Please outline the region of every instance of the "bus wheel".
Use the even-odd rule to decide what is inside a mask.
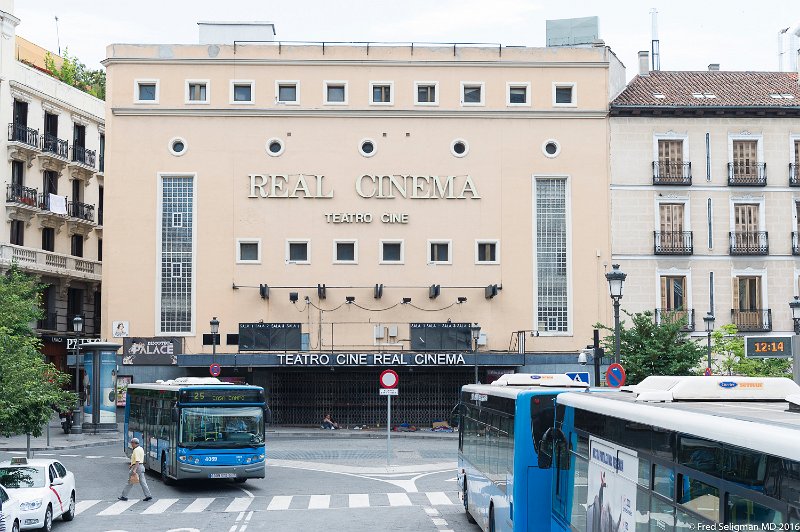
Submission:
[[[465,478],[464,484],[463,497],[467,520],[471,524],[476,524],[476,521],[470,513],[468,505],[468,489],[466,480]]]
[[[162,482],[166,485],[172,485],[173,481],[168,475],[168,469],[166,457],[166,454],[162,454],[161,463],[161,478]]]
[[[495,520],[494,512],[494,508],[493,503],[491,506],[490,504],[489,517],[489,522],[488,531],[490,532],[494,532],[496,531]]]

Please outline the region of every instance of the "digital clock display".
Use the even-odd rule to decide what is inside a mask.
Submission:
[[[750,358],[787,358],[792,356],[792,337],[758,337],[750,336],[745,338],[745,342],[746,356]]]
[[[247,389],[243,388],[220,389],[198,388],[187,389],[181,391],[180,400],[181,403],[264,403],[264,394],[262,389],[258,388]]]

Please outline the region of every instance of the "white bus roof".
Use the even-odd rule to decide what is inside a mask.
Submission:
[[[503,375],[490,384],[493,386],[528,386],[563,387],[588,388],[589,384],[581,381],[574,380],[565,374],[550,374],[516,373],[511,373]]]
[[[622,391],[633,393],[638,401],[678,401],[689,400],[724,401],[757,400],[780,401],[793,394],[800,394],[800,385],[787,378],[777,377],[712,376],[711,376],[649,376],[636,385],[622,387]]]
[[[127,388],[136,389],[164,389],[175,390],[189,386],[231,386],[233,383],[221,381],[214,377],[181,377],[176,379],[166,380],[158,380],[154,383],[130,384]],[[239,386],[250,386],[245,384]]]

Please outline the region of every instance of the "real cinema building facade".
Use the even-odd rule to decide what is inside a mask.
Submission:
[[[128,330],[125,357],[142,360],[159,339],[180,351],[171,367],[130,368],[145,378],[208,374],[211,362],[220,363],[223,376],[237,376],[267,388],[277,423],[316,423],[326,411],[349,425],[381,421],[377,383],[379,370],[390,366],[400,371],[399,419],[421,424],[448,414],[460,385],[472,381],[474,357],[470,325],[480,325],[477,355],[482,381],[510,368],[531,365],[545,371],[560,362],[574,364],[578,350],[591,343],[592,324],[611,319],[606,274],[610,261],[607,103],[624,88],[624,68],[607,47],[529,48],[438,46],[288,45],[277,43],[227,45],[111,45],[108,49],[108,165],[120,178],[106,192],[108,232],[103,307],[104,336],[113,338],[116,325]],[[219,320],[219,338],[211,346],[211,318]]]

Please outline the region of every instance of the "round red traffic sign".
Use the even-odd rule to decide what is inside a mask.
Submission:
[[[624,385],[626,378],[626,374],[624,369],[621,365],[617,363],[609,364],[606,374],[606,382],[609,387],[618,388]]]
[[[214,363],[209,366],[210,375],[214,377],[218,377],[221,373],[221,367],[218,363]]]
[[[396,388],[399,383],[399,376],[394,370],[388,369],[381,373],[379,381],[382,388]]]

